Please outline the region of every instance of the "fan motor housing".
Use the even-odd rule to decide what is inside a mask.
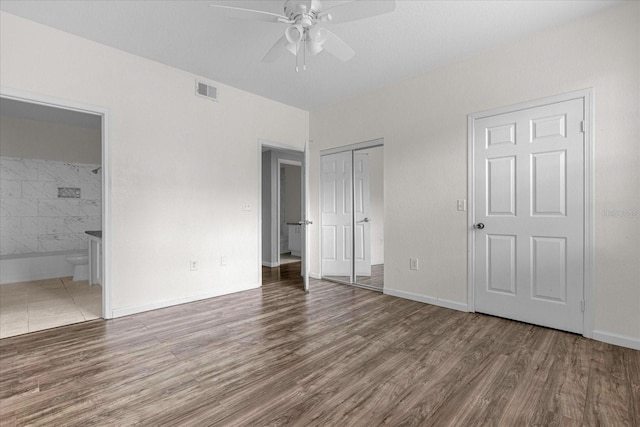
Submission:
[[[322,9],[320,0],[286,0],[284,7],[284,12],[285,16],[306,28],[312,26],[315,22],[316,16]]]

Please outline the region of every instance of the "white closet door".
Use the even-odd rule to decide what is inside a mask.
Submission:
[[[321,156],[321,219],[322,223],[321,230],[321,252],[322,272],[323,276],[351,276],[351,180],[352,172],[351,151]]]
[[[356,275],[360,276],[371,277],[371,266],[370,213],[370,176],[369,157],[367,153],[360,153],[356,151],[354,154],[354,184],[355,230],[355,251]]]

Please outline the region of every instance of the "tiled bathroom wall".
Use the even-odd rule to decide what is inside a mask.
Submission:
[[[0,256],[85,249],[88,245],[85,230],[101,230],[101,173],[94,174],[90,172],[100,166],[95,164],[84,164],[8,157],[0,156]]]

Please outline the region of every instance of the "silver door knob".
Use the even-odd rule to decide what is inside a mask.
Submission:
[[[474,225],[474,228],[479,229],[484,229],[485,227],[486,226],[482,223],[477,223],[479,224]]]
[[[368,217],[367,217],[362,220],[357,222],[364,222],[366,223],[371,221],[372,219]]]
[[[302,221],[299,221],[298,224],[303,225],[309,225],[313,224],[312,221],[306,220]]]

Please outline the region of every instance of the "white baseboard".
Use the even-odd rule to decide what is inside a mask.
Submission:
[[[262,264],[262,266],[271,268],[280,266],[280,263],[276,262],[269,262],[263,261]]]
[[[629,348],[637,350],[640,350],[640,339],[630,337],[613,333],[606,332],[600,331],[593,331],[592,336],[593,339],[610,344]]]
[[[384,287],[382,292],[387,295],[398,297],[411,300],[429,304],[437,305],[437,298],[412,293],[390,288]]]
[[[319,280],[321,279],[321,275],[318,273],[309,272],[309,277],[315,279]]]
[[[259,288],[260,284],[251,284],[249,285],[243,285],[232,288],[234,289],[226,288],[218,289],[190,296],[169,300],[158,301],[143,305],[112,309],[112,318],[116,318],[144,312],[168,307],[215,297],[248,290]]]
[[[469,312],[468,305],[461,303],[440,298],[432,297],[413,293],[395,289],[392,289],[385,287],[383,291],[384,294],[429,304],[465,312]]]
[[[442,307],[465,312],[470,312],[470,310],[467,304],[440,298],[438,298],[438,303],[436,304]]]

